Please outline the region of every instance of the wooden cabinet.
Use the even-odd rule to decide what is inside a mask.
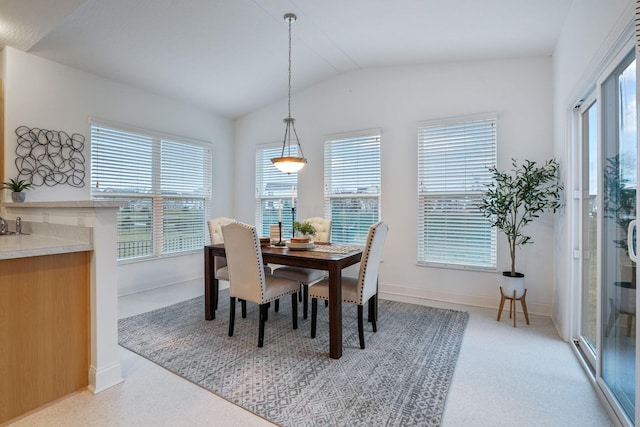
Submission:
[[[0,182],[6,181],[4,171],[5,148],[4,133],[4,81],[0,78]],[[2,199],[0,197],[0,202]]]
[[[90,302],[89,252],[69,253],[4,260],[0,260],[0,424],[73,392],[87,387],[90,352]]]

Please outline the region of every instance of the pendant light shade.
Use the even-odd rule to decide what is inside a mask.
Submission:
[[[289,174],[297,172],[304,167],[307,162],[306,158],[301,157],[289,156],[281,156],[283,157],[272,158],[271,160],[274,166],[282,172]]]
[[[291,13],[284,14],[284,20],[289,24],[289,50],[288,73],[288,117],[284,118],[285,128],[285,132],[281,155],[282,156],[270,159],[276,168],[285,173],[289,174],[297,172],[304,167],[308,160],[304,157],[297,133],[295,127],[295,119],[291,117],[291,25],[297,18],[295,14]],[[298,147],[299,156],[293,155],[291,151],[292,137],[295,139],[295,143]]]

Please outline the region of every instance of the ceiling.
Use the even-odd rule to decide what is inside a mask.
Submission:
[[[228,118],[236,118],[287,96],[288,27],[283,18],[284,13],[293,12],[299,17],[292,25],[292,92],[345,72],[366,68],[465,60],[551,55],[572,0],[205,0],[0,0],[0,49],[6,45],[114,80],[187,102]]]

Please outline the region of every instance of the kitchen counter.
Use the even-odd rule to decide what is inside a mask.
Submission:
[[[0,340],[3,344],[0,361],[0,425],[69,394],[88,388],[94,393],[123,380],[117,356],[117,289],[112,285],[116,259],[115,229],[117,206],[89,201],[64,202],[0,203],[0,213],[12,233],[17,228],[16,219],[20,217],[22,234],[0,235],[0,318]]]
[[[0,202],[0,207],[13,208],[17,209],[22,208],[30,209],[39,208],[69,208],[73,209],[84,208],[120,207],[128,204],[127,200],[79,200],[77,201],[56,201],[34,202],[22,202],[18,203],[8,202]]]

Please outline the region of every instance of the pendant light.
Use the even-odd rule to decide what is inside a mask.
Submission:
[[[291,13],[284,14],[284,20],[289,24],[289,50],[288,73],[288,115],[284,120],[285,126],[285,132],[281,155],[280,157],[272,158],[271,161],[277,169],[285,173],[289,174],[297,172],[304,167],[308,160],[304,157],[297,133],[295,127],[295,119],[291,117],[291,25],[297,18],[295,14]],[[299,156],[291,156],[291,139],[293,135],[299,150]]]

